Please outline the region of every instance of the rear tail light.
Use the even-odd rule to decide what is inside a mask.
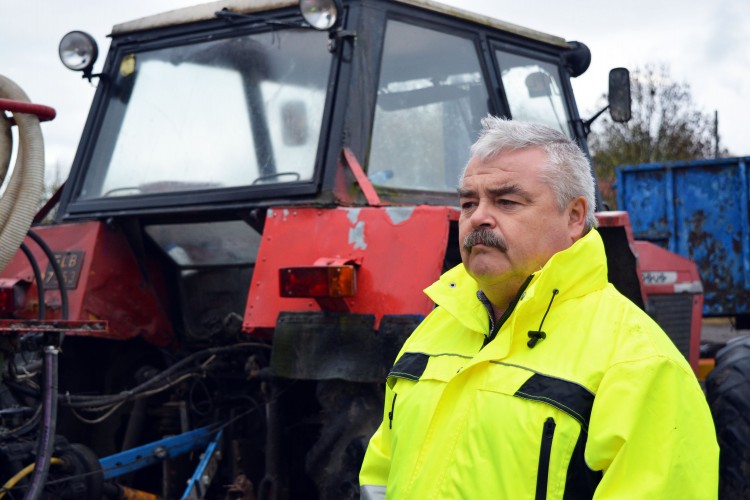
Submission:
[[[282,297],[331,298],[353,297],[356,292],[356,274],[354,265],[342,265],[340,266],[317,266],[281,268],[279,271],[280,293]]]

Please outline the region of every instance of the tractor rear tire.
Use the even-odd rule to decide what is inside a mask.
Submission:
[[[716,428],[717,436],[721,452],[720,461],[719,498],[723,500],[745,499],[750,498],[750,337],[739,337],[729,341],[725,347],[718,351],[715,358],[716,364],[706,379],[706,392]]]

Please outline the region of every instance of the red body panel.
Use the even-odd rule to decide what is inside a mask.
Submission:
[[[62,262],[63,272],[67,286],[70,320],[106,320],[109,324],[108,333],[91,335],[123,340],[139,336],[151,343],[162,346],[172,343],[173,335],[171,326],[154,290],[153,284],[146,282],[123,234],[108,228],[100,221],[33,228],[35,232],[42,238]],[[25,255],[19,251],[0,275],[5,278],[19,279],[30,283],[26,303],[18,316],[25,318],[37,318],[39,306],[37,290],[32,269]],[[47,286],[46,296],[47,319],[61,319],[61,302],[60,295],[45,254],[28,236],[25,243],[37,260]]]
[[[450,221],[458,219],[458,210],[448,207],[420,206],[416,207],[310,208],[275,208],[268,211],[242,327],[247,333],[274,328],[280,311],[321,311],[321,305],[313,299],[280,298],[278,269],[285,267],[319,265],[327,260],[334,262],[348,261],[357,265],[357,291],[354,297],[339,300],[352,313],[375,314],[376,328],[384,314],[412,314],[427,315],[435,305],[422,291],[440,276],[447,247]]]

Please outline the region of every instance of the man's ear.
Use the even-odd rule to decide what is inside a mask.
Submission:
[[[567,210],[569,217],[568,226],[570,235],[573,241],[577,240],[583,235],[585,226],[587,210],[587,204],[585,198],[581,196],[574,199],[568,205]]]

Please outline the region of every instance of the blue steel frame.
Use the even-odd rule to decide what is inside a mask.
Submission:
[[[203,499],[218,466],[218,462],[221,458],[221,441],[223,432],[219,431],[210,443],[202,456],[199,464],[190,480],[186,489],[182,496],[182,499]]]
[[[174,458],[189,452],[201,449],[205,449],[208,444],[220,437],[221,431],[217,433],[216,426],[207,426],[198,429],[150,443],[134,448],[100,459],[104,481],[109,480],[140,469],[167,459]]]

